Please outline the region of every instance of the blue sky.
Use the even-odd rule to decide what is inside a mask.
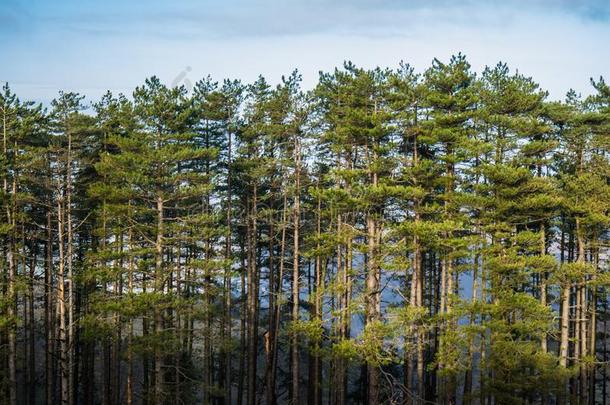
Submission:
[[[303,75],[305,88],[313,86],[320,70],[330,70],[348,59],[363,67],[397,66],[401,59],[423,72],[435,56],[444,61],[459,50],[467,55],[475,71],[503,60],[524,74],[533,76],[557,100],[571,87],[586,95],[590,93],[589,77],[610,76],[610,1],[600,0],[487,0],[437,0],[312,0],[276,1],[266,0],[184,1],[0,0],[0,81],[7,81],[21,98],[49,102],[60,89],[80,92],[94,100],[107,90],[129,93],[148,76],[156,75],[169,84],[178,77],[193,82],[208,74],[219,80],[226,77],[252,81],[261,73],[273,82],[297,67]]]

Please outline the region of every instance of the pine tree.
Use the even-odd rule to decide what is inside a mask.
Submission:
[[[18,99],[6,84],[0,94],[0,359],[0,386],[7,403],[252,403],[598,403],[607,398],[608,242],[610,187],[610,90],[603,78],[592,80],[593,94],[584,98],[570,90],[565,101],[551,101],[535,81],[500,63],[477,76],[461,53],[445,63],[436,60],[421,74],[404,62],[395,69],[362,69],[350,63],[322,75],[312,92],[304,92],[296,70],[274,86],[261,77],[249,85],[204,77],[190,93],[185,87],[170,88],[153,76],[129,96],[106,94],[89,106],[78,93],[60,93],[47,109]]]

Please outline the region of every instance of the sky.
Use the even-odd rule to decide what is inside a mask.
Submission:
[[[304,88],[314,87],[320,70],[328,71],[348,60],[363,68],[397,67],[401,60],[414,66],[417,72],[423,72],[435,57],[444,62],[459,52],[464,53],[477,72],[500,61],[534,79],[549,92],[551,99],[562,99],[570,87],[585,95],[592,93],[589,78],[610,77],[610,1],[606,0],[461,0],[222,0],[146,1],[124,0],[0,0],[0,82],[7,82],[20,98],[48,103],[61,90],[79,92],[94,101],[108,90],[129,95],[147,77],[155,75],[168,84],[191,84],[210,74],[216,81],[228,78],[251,82],[262,74],[273,84],[296,68],[302,73]]]

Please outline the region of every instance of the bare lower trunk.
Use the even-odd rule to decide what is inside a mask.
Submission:
[[[296,164],[295,171],[295,191],[293,211],[293,260],[292,299],[293,303],[292,310],[292,320],[295,327],[299,320],[299,294],[300,290],[299,279],[299,243],[300,221],[300,144],[297,137],[295,137],[295,160]],[[299,395],[300,385],[299,371],[300,364],[299,359],[298,334],[296,326],[291,337],[291,356],[292,396],[291,400],[293,405],[299,404]]]
[[[34,289],[35,271],[37,264],[37,241],[32,243],[32,254],[30,264],[28,294],[28,317],[29,321],[28,336],[29,340],[28,361],[28,387],[36,387],[36,337],[35,332],[36,328],[35,315],[35,300]],[[36,404],[36,389],[28,389],[28,403],[32,405]]]
[[[225,250],[225,259],[228,263],[225,268],[224,281],[224,300],[223,323],[223,341],[231,340],[231,274],[233,265],[232,246],[232,135],[230,131],[228,133],[228,143],[227,148],[228,152],[227,185],[227,211],[226,215],[227,227],[227,232]],[[227,345],[224,352],[223,366],[224,404],[231,405],[231,389],[232,383],[231,372],[232,368],[231,359],[231,351]]]
[[[11,405],[16,404],[17,400],[17,375],[16,364],[17,358],[16,333],[17,317],[16,313],[17,309],[17,300],[15,287],[16,277],[16,243],[15,239],[16,225],[16,179],[13,177],[12,186],[12,190],[9,190],[9,183],[6,175],[3,180],[3,190],[5,195],[10,195],[10,200],[7,201],[6,210],[6,217],[7,223],[11,226],[8,238],[8,251],[6,252],[8,265],[8,272],[6,276],[7,286],[6,294],[8,299],[7,311],[8,325],[7,338],[8,372],[9,396],[8,400]],[[4,157],[8,159],[8,153],[7,144],[8,140],[7,133],[7,111],[3,107],[3,147]]]
[[[540,280],[540,300],[541,304],[545,307],[547,306],[547,275],[545,271],[539,274]],[[542,256],[546,255],[546,238],[545,227],[542,223],[540,233],[541,231],[540,244],[541,242],[540,255]],[[547,337],[546,335],[541,338],[541,349],[543,353],[547,353],[548,349],[547,344]]]
[[[68,403],[72,404],[74,402],[72,396],[74,389],[74,328],[74,303],[73,280],[73,236],[72,213],[72,138],[71,131],[67,130],[68,144],[66,170],[66,203],[65,208],[66,216],[65,220],[67,228],[67,250],[66,254],[67,266],[67,292],[68,296],[67,303],[67,355]]]
[[[562,286],[561,297],[561,334],[560,339],[559,360],[561,367],[567,367],[568,363],[569,328],[569,319],[570,297],[570,290],[571,288],[569,284],[565,284]]]
[[[248,405],[254,405],[256,400],[257,384],[258,333],[258,292],[257,239],[258,235],[257,226],[257,187],[255,183],[253,190],[253,195],[251,207],[250,224],[250,228],[248,234],[249,239],[248,244],[248,271],[249,269],[248,280],[249,286],[247,295],[248,299],[248,359],[247,363],[248,369],[247,388],[248,397],[247,401]]]
[[[373,325],[379,320],[380,314],[379,267],[378,255],[379,243],[379,230],[376,221],[371,217],[367,220],[368,236],[368,269],[366,282],[367,292],[367,325]],[[375,364],[367,364],[368,394],[368,403],[373,404],[379,403],[379,367]]]
[[[583,276],[576,290],[577,298],[577,312],[578,332],[577,336],[578,340],[580,358],[579,363],[580,372],[579,379],[579,395],[583,402],[587,404],[588,388],[587,376],[588,367],[582,359],[589,354],[587,346],[588,341],[587,336],[587,306],[587,297],[586,276]],[[578,246],[578,257],[577,261],[580,263],[586,263],[585,248],[585,244],[582,227],[580,222],[580,218],[576,218],[576,234]]]
[[[162,293],[164,288],[164,275],[162,274],[163,246],[164,218],[164,203],[162,198],[158,195],[156,208],[157,214],[157,234],[155,246],[155,293]],[[164,380],[163,375],[163,355],[160,349],[155,347],[154,370],[155,377],[154,386],[154,403],[158,405],[163,403],[163,384]],[[161,310],[155,307],[154,312],[154,322],[156,338],[158,339],[163,331],[163,319]]]
[[[277,302],[275,309],[273,330],[271,346],[271,350],[273,350],[273,361],[270,372],[270,380],[268,388],[269,405],[275,405],[277,401],[276,391],[276,384],[278,364],[278,338],[280,326],[281,302]],[[281,226],[282,230],[281,234],[280,251],[277,295],[279,298],[282,294],[282,289],[284,274],[286,243],[287,208],[287,197],[285,193],[283,203],[282,219]]]
[[[348,270],[343,258],[343,252],[344,246],[338,244],[336,259],[337,264],[336,273],[336,282],[338,286],[335,298],[335,306],[334,310],[338,313],[337,319],[335,321],[335,337],[336,341],[340,341],[346,337],[345,333],[347,320],[347,287],[346,283]],[[333,396],[332,404],[341,405],[345,404],[346,394],[345,388],[346,384],[346,373],[344,361],[340,356],[333,357],[333,383],[331,389]],[[341,235],[342,229],[342,220],[341,215],[337,215],[337,233]]]
[[[7,310],[8,319],[10,320],[7,339],[8,347],[8,370],[9,396],[8,400],[11,405],[17,404],[17,382],[16,373],[17,375],[16,364],[17,349],[16,340],[16,296],[15,287],[16,267],[14,255],[14,245],[12,240],[7,254],[8,264],[8,279],[7,294],[9,298],[9,302]]]
[[[54,323],[53,308],[52,269],[53,265],[52,261],[53,241],[52,218],[51,209],[47,214],[47,234],[46,249],[45,272],[45,352],[45,396],[47,405],[53,403],[54,400],[53,391],[54,393],[53,356],[54,349],[53,340]]]
[[[237,403],[239,405],[243,405],[243,397],[245,384],[246,370],[246,329],[248,317],[247,312],[247,306],[248,306],[246,290],[246,274],[245,249],[242,237],[241,246],[241,253],[242,257],[241,262],[241,271],[240,284],[241,288],[240,297],[242,304],[240,314],[240,350],[238,376]]]
[[[64,241],[65,243],[64,228],[64,217],[63,206],[60,199],[57,204],[57,208],[59,259],[57,290],[57,311],[56,315],[59,321],[59,330],[58,337],[60,349],[60,374],[61,400],[62,404],[68,404],[69,398],[68,363],[68,347],[66,325],[65,290],[65,280],[64,276],[65,266]]]
[[[312,380],[310,383],[312,387],[312,392],[311,405],[321,405],[322,401],[321,372],[322,374],[320,352],[320,341],[315,341],[313,349],[313,360],[311,376]],[[321,324],[322,318],[322,299],[324,276],[322,272],[321,263],[322,259],[319,254],[316,256],[315,267],[315,278],[314,317],[315,321]],[[319,253],[320,244],[319,240],[321,233],[321,208],[320,199],[318,199],[317,212],[317,233],[318,241],[316,246]]]
[[[589,397],[591,403],[594,403],[596,399],[596,386],[597,356],[597,341],[596,337],[597,331],[597,315],[596,317],[597,310],[598,290],[596,286],[595,287],[596,275],[599,270],[599,251],[596,249],[594,253],[593,261],[595,265],[595,271],[591,281],[594,286],[591,293],[589,340],[589,354],[593,360],[593,365],[590,371]]]
[[[126,398],[126,405],[132,405],[134,397],[134,371],[133,348],[134,326],[134,319],[129,319],[129,329],[127,347],[127,375]],[[128,263],[128,292],[130,296],[134,293],[134,269],[133,246],[133,233],[132,226],[129,226],[127,239],[128,252],[129,256]],[[129,201],[128,215],[131,216],[131,201]]]

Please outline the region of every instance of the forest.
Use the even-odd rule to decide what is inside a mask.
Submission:
[[[304,90],[297,70],[272,86],[261,76],[253,82],[205,77],[191,88],[167,86],[154,75],[128,95],[108,93],[92,103],[76,92],[61,92],[47,105],[19,99],[6,83],[0,94],[1,151],[0,160],[0,402],[10,404],[311,404],[605,404],[610,401],[609,333],[610,275],[610,87],[602,77],[591,79],[591,94],[584,97],[570,89],[563,101],[552,100],[536,81],[503,63],[475,72],[463,54],[443,62],[436,59],[420,73],[403,61],[395,68],[362,69],[349,62],[331,72],[321,72],[314,88]]]

